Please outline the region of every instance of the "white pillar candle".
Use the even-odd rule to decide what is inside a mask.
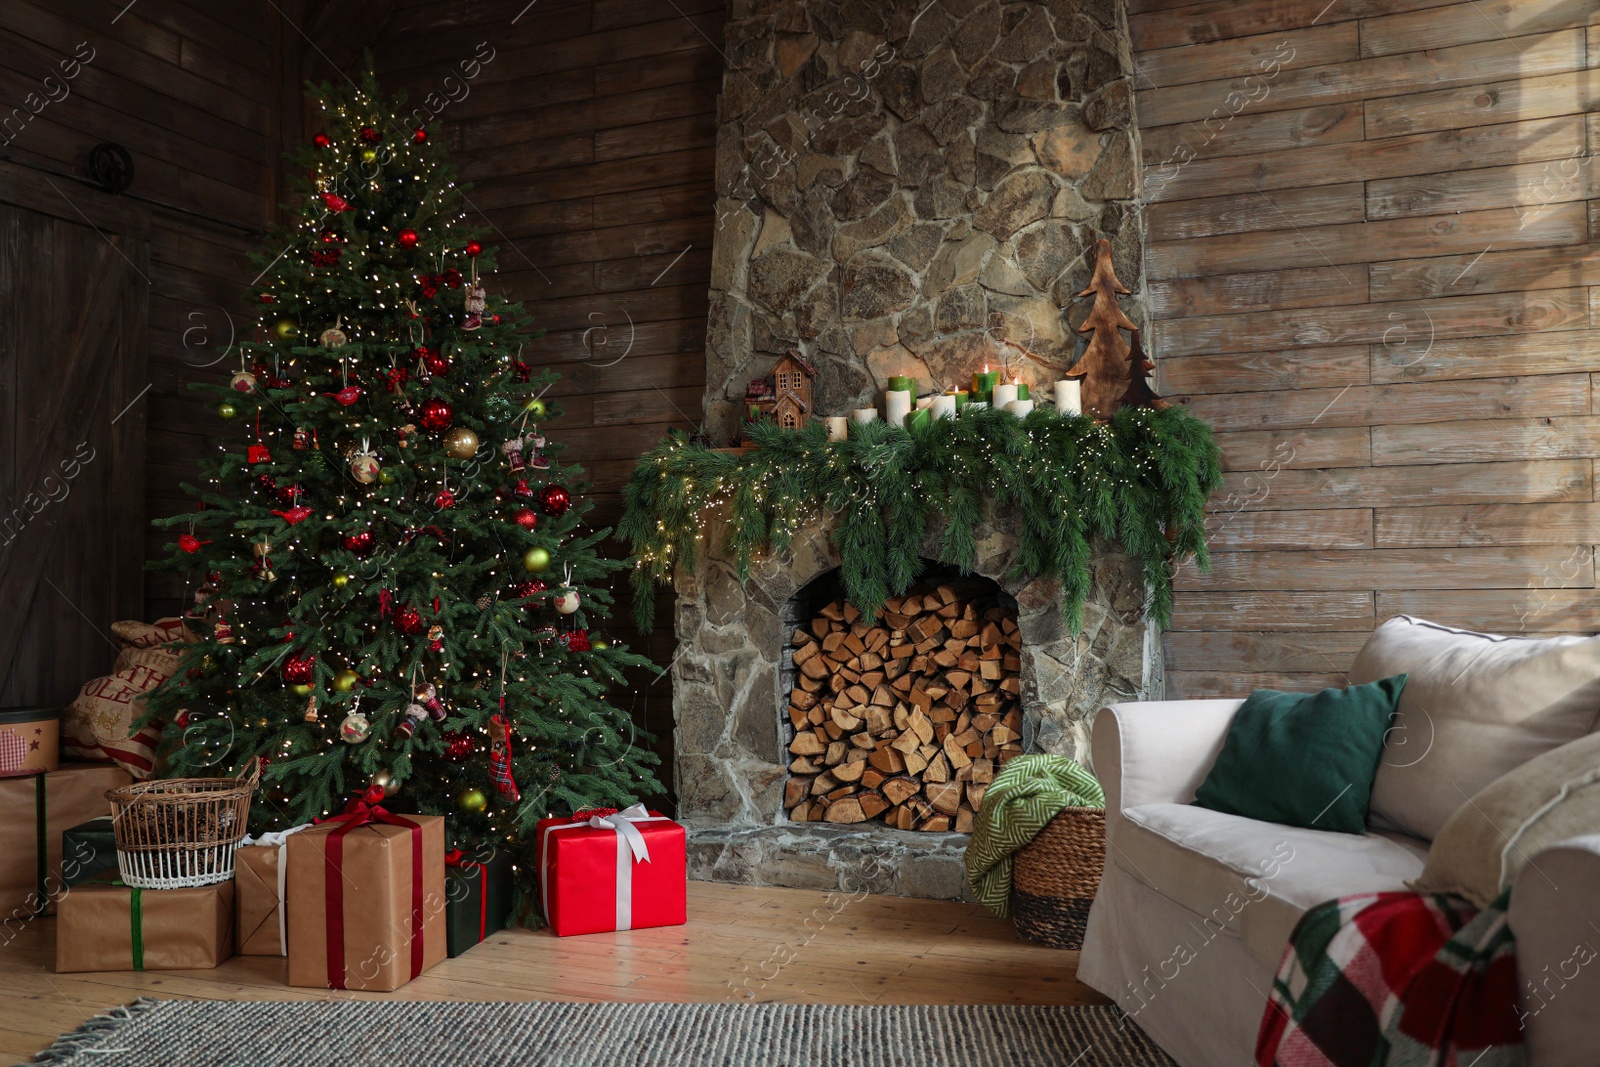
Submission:
[[[993,406],[998,409],[1006,409],[1007,405],[1018,399],[1018,388],[1015,382],[1008,383],[997,383],[993,389],[992,400]]]
[[[927,396],[920,397],[915,401],[915,406],[918,410],[932,407],[935,398],[932,394]]]
[[[1081,383],[1075,379],[1064,379],[1054,382],[1055,405],[1059,412],[1065,414],[1081,414]]]
[[[843,416],[832,416],[824,419],[827,430],[827,438],[830,442],[837,441],[843,441],[847,439],[847,433],[848,419]]]
[[[852,410],[851,420],[855,423],[862,424],[874,422],[878,421],[878,410],[874,407],[869,408],[857,409]]]
[[[913,395],[910,391],[890,390],[885,393],[885,415],[886,421],[895,426],[904,426],[905,420],[911,409]]]
[[[947,394],[933,396],[931,407],[934,418],[954,418],[956,414],[956,399],[954,395]]]
[[[1023,417],[1032,412],[1034,405],[1034,401],[1030,400],[1013,400],[1004,405],[1004,409],[1019,418]]]
[[[990,405],[986,402],[978,401],[969,401],[962,410],[976,411],[989,409]]]

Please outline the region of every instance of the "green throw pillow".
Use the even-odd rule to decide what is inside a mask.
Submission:
[[[1314,694],[1256,690],[1234,715],[1222,752],[1196,794],[1195,804],[1221,812],[1289,825],[1358,834],[1364,832],[1372,785],[1387,730],[1408,675],[1403,674],[1365,684],[1341,688],[1328,688]]]

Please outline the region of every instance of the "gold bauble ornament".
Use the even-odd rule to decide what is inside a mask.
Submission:
[[[333,576],[332,583],[336,589],[345,589],[352,577],[347,574],[341,573]]]
[[[382,789],[384,798],[391,798],[400,791],[400,785],[388,770],[380,770],[373,775],[370,784]]]
[[[219,417],[225,420],[230,420],[236,417],[237,413],[237,408],[231,403],[225,402],[218,405],[217,412]]]
[[[551,565],[551,556],[548,550],[542,547],[535,546],[528,549],[523,556],[523,565],[526,570],[533,573],[542,573],[548,570]]]
[[[458,806],[464,811],[478,813],[485,811],[488,805],[488,799],[483,790],[476,788],[469,788],[461,791],[457,797]]]
[[[346,669],[341,671],[335,676],[334,687],[338,692],[350,692],[360,680],[360,676],[358,672],[352,669]]]
[[[292,690],[296,695],[303,696],[309,695],[312,691],[312,686],[305,684],[296,684],[292,686]]]
[[[369,164],[374,162],[378,157],[376,150],[368,148],[362,151],[360,155],[363,162]]]
[[[289,318],[284,318],[277,321],[273,327],[275,335],[280,339],[286,340],[296,337],[299,331],[298,323],[294,320]]]
[[[456,427],[446,434],[443,442],[446,453],[453,458],[463,460],[472,458],[478,450],[480,443],[478,436],[474,431],[465,427]]]

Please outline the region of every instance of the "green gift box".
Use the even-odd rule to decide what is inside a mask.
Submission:
[[[505,927],[512,907],[513,881],[511,858],[507,853],[489,850],[474,854],[453,850],[446,854],[445,882],[446,902],[447,954],[453,959]]]
[[[112,817],[107,815],[70,828],[62,832],[62,855],[61,878],[67,888],[87,881],[107,871],[116,872],[118,868]]]

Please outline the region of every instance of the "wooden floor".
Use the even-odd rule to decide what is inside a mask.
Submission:
[[[688,926],[561,939],[542,931],[505,930],[457,959],[450,959],[393,994],[368,994],[288,987],[283,957],[236,957],[208,972],[54,974],[54,918],[28,923],[0,953],[0,1055],[5,1063],[22,1061],[99,1011],[140,997],[233,999],[583,1000],[592,1001],[1097,1004],[1109,1002],[1076,980],[1077,954],[1019,941],[1008,920],[996,920],[980,905],[690,882]]]

